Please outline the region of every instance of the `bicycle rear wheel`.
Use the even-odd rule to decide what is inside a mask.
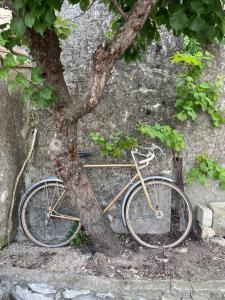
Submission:
[[[149,206],[146,200],[143,189],[141,184],[136,187],[129,195],[125,209],[125,218],[128,229],[133,237],[142,245],[151,248],[171,248],[180,244],[188,235],[191,229],[192,223],[192,209],[190,201],[182,190],[171,182],[160,180],[152,180],[152,179],[145,182],[146,187],[153,207],[159,213],[155,213]]]
[[[38,184],[26,195],[21,204],[20,218],[23,230],[29,239],[39,246],[50,247],[60,247],[68,244],[73,239],[74,239],[81,227],[78,212],[72,207],[64,187],[63,183],[56,180],[52,182],[46,181]],[[77,218],[78,220],[67,219],[66,215],[67,216]],[[52,216],[50,212],[54,207],[54,216]]]

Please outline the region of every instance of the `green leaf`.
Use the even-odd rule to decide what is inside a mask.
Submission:
[[[61,0],[46,0],[47,4],[52,8],[58,10],[60,10],[61,6],[63,1]]]
[[[50,25],[52,25],[56,19],[56,17],[54,11],[55,10],[49,9],[45,12],[44,17],[45,21]]]
[[[46,87],[40,91],[40,97],[44,98],[44,99],[48,100],[52,98],[53,91],[52,88],[48,87]]]
[[[47,7],[44,1],[43,3],[42,1],[41,5],[37,6],[36,6],[32,9],[32,13],[35,18],[36,20],[36,18],[40,19],[41,15],[42,17],[45,12]]]
[[[14,0],[13,3],[13,5],[16,9],[17,10],[21,8],[25,7],[25,1],[23,0]]]
[[[200,175],[199,178],[199,182],[201,185],[205,185],[206,181],[206,176],[202,175]]]
[[[80,0],[80,8],[82,11],[86,11],[88,9],[89,5],[89,0]]]
[[[203,3],[208,5],[211,4],[212,0],[202,0],[200,1],[203,2]],[[213,0],[214,1],[216,0]]]
[[[24,21],[26,26],[30,28],[32,28],[32,25],[33,27],[35,21],[35,17],[32,12],[27,12],[29,13],[26,13]]]
[[[200,17],[198,17],[194,18],[194,19],[189,26],[190,29],[195,32],[200,32],[203,28],[204,30],[204,28],[206,24],[204,19]]]
[[[15,81],[11,80],[10,79],[7,83],[7,87],[9,95],[12,95],[16,88],[16,84],[17,85]]]
[[[16,79],[16,83],[23,86],[27,86],[28,84],[28,82],[26,78],[23,73],[17,73],[16,77],[15,81]]]
[[[16,66],[16,61],[12,53],[10,52],[9,54],[8,52],[4,60],[4,66],[7,68],[12,68]]]
[[[17,17],[18,18],[13,18],[11,22],[10,27],[13,33],[19,38],[25,35],[26,27],[24,22],[21,18]]]
[[[197,117],[197,115],[195,111],[191,109],[192,110],[188,110],[188,115],[192,118],[190,119],[195,120]]]
[[[192,9],[198,14],[203,14],[205,11],[204,5],[199,1],[195,0],[196,1],[192,1],[191,4]]]
[[[38,33],[42,35],[43,35],[43,34],[47,28],[48,26],[48,24],[46,22],[42,21],[35,21],[34,26],[33,24],[33,29]]]
[[[181,8],[173,13],[169,19],[170,26],[177,32],[182,30],[187,27],[189,20],[185,11]]]
[[[0,34],[0,46],[3,46],[4,47],[7,41],[7,40],[2,37],[1,32]]]
[[[69,0],[69,3],[75,5],[73,4],[77,4],[81,1],[79,0]]]
[[[32,82],[35,84],[41,85],[42,84],[44,80],[41,75],[41,69],[40,67],[36,67],[32,69],[31,76]]]
[[[17,62],[22,65],[24,65],[27,60],[29,59],[28,56],[24,55],[17,55],[16,58]]]
[[[8,77],[8,73],[6,69],[0,69],[0,78],[3,78],[1,79],[6,80]]]
[[[28,86],[29,87],[24,87],[22,95],[22,100],[25,102],[27,102],[31,100],[31,97],[34,91],[34,89],[32,87]]]

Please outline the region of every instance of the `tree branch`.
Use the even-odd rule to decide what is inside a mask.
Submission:
[[[110,0],[110,1],[121,15],[127,22],[128,18],[128,15],[124,12],[122,8],[118,3],[116,0]]]
[[[125,51],[132,43],[135,39],[149,16],[151,10],[155,4],[156,4],[157,0],[138,0],[127,20],[115,38],[109,43],[105,42],[97,47],[93,57],[93,64],[89,87],[87,93],[83,97],[80,102],[78,106],[73,104],[69,105],[68,109],[66,110],[67,116],[71,121],[75,119],[76,120],[93,111],[96,106],[100,103],[106,84],[111,73],[112,69]]]
[[[31,53],[33,58],[36,62],[42,69],[42,75],[47,81],[49,85],[53,86],[55,92],[58,99],[57,106],[68,104],[71,100],[71,98],[63,75],[64,69],[62,64],[60,60],[61,49],[58,36],[53,30],[48,30],[44,33],[43,37],[32,29],[29,29],[27,34],[30,45]]]

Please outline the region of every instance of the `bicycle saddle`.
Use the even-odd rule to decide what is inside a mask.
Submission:
[[[89,152],[79,151],[78,154],[80,158],[88,157],[92,156],[92,153]]]

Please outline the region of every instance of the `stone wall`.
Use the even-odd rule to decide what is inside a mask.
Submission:
[[[0,300],[64,300],[70,299],[75,300],[94,300],[109,299],[122,300],[185,300],[221,300],[225,298],[225,280],[220,280],[202,281],[192,282],[177,280],[122,280],[102,277],[74,275],[68,274],[45,273],[41,271],[24,269],[12,268],[0,269]]]
[[[0,86],[1,93],[0,112],[0,128],[1,126],[0,135],[0,182],[0,248],[6,243],[7,239],[7,229],[9,213],[12,200],[13,189],[15,180],[17,175],[18,175],[19,169],[23,160],[24,146],[24,141],[25,137],[23,133],[24,124],[24,120],[23,105],[21,101],[18,101],[18,93],[12,97],[9,96],[5,86],[1,81]]]
[[[182,126],[170,120],[175,113],[174,107],[176,94],[175,89],[176,75],[178,71],[177,67],[170,62],[170,56],[181,48],[182,43],[181,39],[175,38],[165,30],[162,30],[160,41],[152,45],[142,62],[135,62],[130,64],[120,61],[114,69],[102,101],[92,114],[85,117],[80,124],[79,133],[79,149],[93,152],[93,157],[84,160],[89,163],[104,162],[105,158],[101,155],[97,146],[90,140],[89,135],[92,131],[99,131],[106,137],[110,137],[118,130],[125,130],[134,135],[139,136],[136,129],[139,122],[169,124],[176,125],[185,135],[188,146],[184,154],[184,173],[193,165],[195,154],[207,152],[221,163],[225,164],[225,158],[220,154],[224,152],[223,138],[225,131],[224,127],[217,129],[212,128],[207,117],[202,114],[195,123],[189,121]],[[74,17],[80,13],[73,6],[65,5],[61,13],[63,17],[70,17],[76,23],[78,28],[72,32],[68,40],[62,43],[62,60],[65,66],[65,75],[71,94],[75,96],[85,93],[89,77],[91,57],[97,45],[103,40],[109,19],[105,8],[95,3],[92,8],[79,18]],[[51,116],[48,111],[39,111],[36,118],[39,129],[39,137],[34,160],[25,177],[26,188],[34,182],[52,174],[52,169],[48,159],[48,142],[52,135],[51,129],[52,125]],[[126,170],[112,169],[114,170],[87,170],[88,174],[98,195],[99,201],[104,205],[108,202],[113,192],[117,190],[126,183],[128,176],[132,176],[132,171]],[[206,188],[195,184],[185,188],[193,204],[205,202],[220,201],[224,199],[224,192],[220,190],[217,183],[208,181]],[[163,173],[171,176],[173,169],[171,153],[167,151],[167,158],[160,158],[159,166],[149,166],[149,173]],[[216,74],[224,74],[225,52],[223,46],[212,49],[216,57],[215,66],[207,76],[212,77]],[[111,226],[117,231],[124,231],[116,208],[110,212]],[[130,161],[130,156],[128,152],[124,156],[123,161]],[[223,95],[220,105],[223,109],[225,99]],[[143,145],[153,142],[143,138]],[[109,158],[108,161],[116,161]]]

